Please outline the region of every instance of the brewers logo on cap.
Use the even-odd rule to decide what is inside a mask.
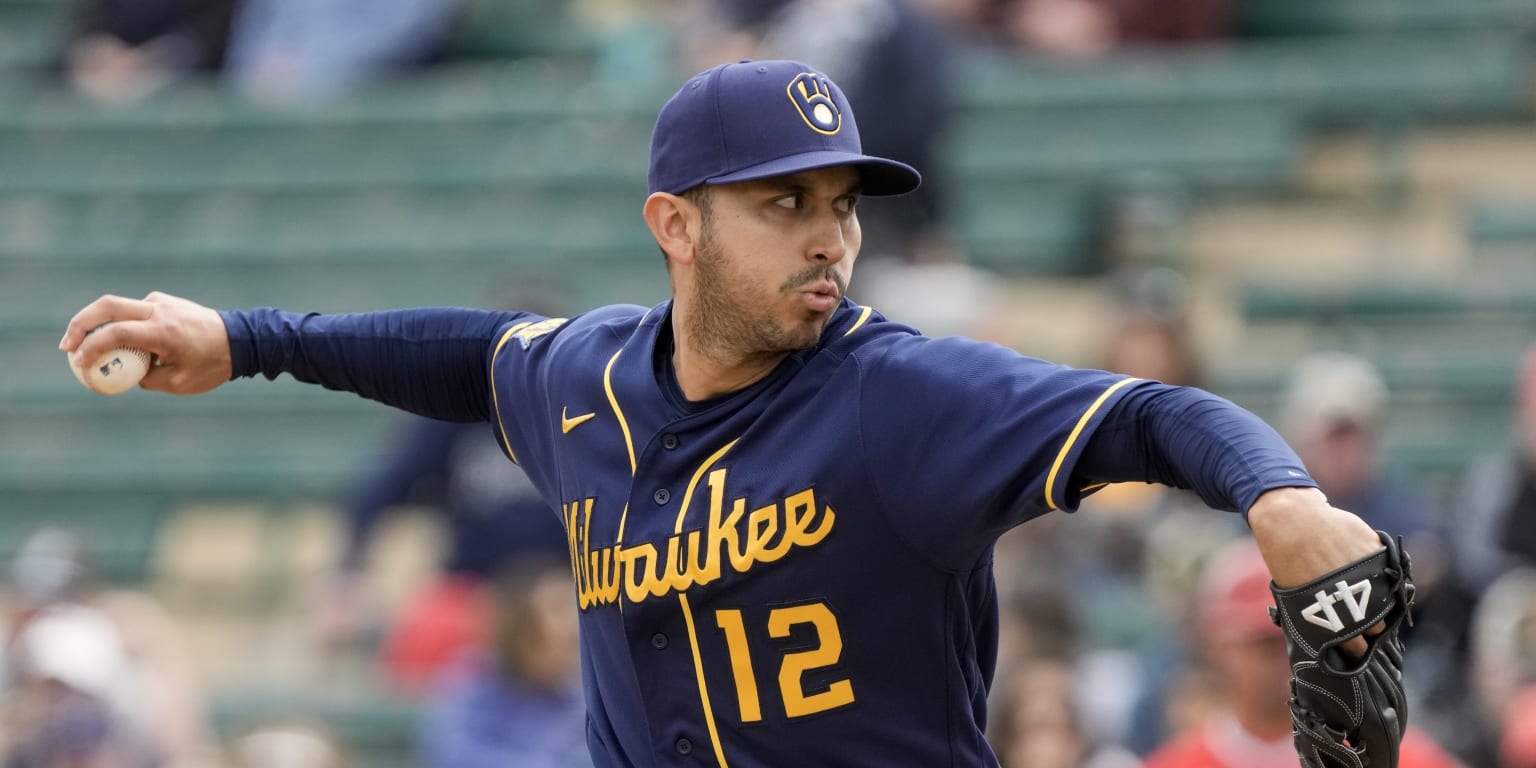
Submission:
[[[825,135],[836,135],[841,128],[841,112],[832,97],[832,87],[825,78],[815,73],[806,72],[798,75],[788,86],[788,94],[803,119],[813,130]]]

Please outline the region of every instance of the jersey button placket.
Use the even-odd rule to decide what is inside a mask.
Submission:
[[[653,495],[653,501],[658,505],[665,505],[670,499],[670,493],[666,488],[656,489]]]
[[[676,434],[668,433],[662,436],[662,445],[664,449],[669,451],[674,450],[679,447],[680,441]]]
[[[686,737],[682,737],[677,739],[674,746],[677,753],[685,756],[690,754],[693,750],[693,744],[691,740]]]
[[[669,640],[666,634],[658,632],[651,636],[651,643],[652,647],[658,650],[663,650],[668,646]]]

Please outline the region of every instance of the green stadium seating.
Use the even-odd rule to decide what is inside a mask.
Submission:
[[[573,183],[373,186],[333,190],[296,188],[270,191],[239,191],[73,194],[0,194],[0,254],[49,253],[49,259],[90,259],[94,253],[123,262],[216,259],[226,253],[233,261],[257,248],[279,262],[324,252],[347,261],[346,253],[387,260],[395,253],[478,252],[494,257],[499,252],[532,264],[554,259],[558,253],[632,249],[653,243],[640,215],[645,187],[627,180],[623,183],[596,185]]]
[[[637,119],[647,128],[670,90],[660,92],[631,84],[594,79],[589,68],[533,60],[516,62],[460,63],[408,72],[362,84],[322,103],[272,104],[244,98],[215,79],[181,81],[133,103],[106,108],[65,88],[37,88],[35,82],[13,77],[0,80],[0,128],[59,131],[204,130],[279,128],[314,126],[334,129],[449,124],[471,125],[532,123],[549,125],[554,119],[577,118],[607,122]]]
[[[1085,256],[1092,244],[1094,220],[1090,193],[1080,184],[1045,184],[1029,181],[1017,181],[998,177],[970,179],[955,190],[951,207],[955,231],[972,263],[1005,274],[1068,274],[1087,270],[1091,265]]]
[[[72,314],[105,292],[137,298],[155,290],[191,298],[210,306],[233,309],[272,305],[297,311],[344,312],[415,306],[461,306],[497,308],[510,298],[536,291],[545,293],[544,302],[568,314],[615,301],[652,305],[667,296],[665,269],[654,245],[621,251],[529,253],[506,249],[489,252],[443,251],[425,247],[414,250],[322,252],[275,259],[254,251],[243,255],[190,252],[163,258],[114,258],[110,250],[97,255],[101,258],[46,263],[43,259],[12,260],[0,285],[0,327],[33,331],[28,341],[42,344],[49,355]]]
[[[1394,285],[1368,286],[1330,292],[1313,289],[1252,285],[1243,296],[1244,315],[1251,329],[1288,325],[1307,328],[1317,344],[1353,348],[1379,362],[1391,379],[1394,371],[1404,371],[1405,383],[1444,392],[1463,392],[1478,396],[1507,390],[1514,364],[1536,337],[1536,293],[1520,283],[1472,288],[1441,285]]]
[[[89,472],[81,473],[81,482],[53,488],[29,490],[2,483],[4,500],[0,507],[0,562],[5,562],[15,555],[30,534],[42,528],[59,528],[75,534],[82,543],[93,577],[110,584],[142,583],[149,577],[160,531],[169,508],[165,497],[157,493],[116,484],[93,487]],[[4,453],[10,455],[12,446],[25,448],[28,438],[14,430],[7,420],[5,430]],[[61,459],[65,473],[91,457],[72,454]]]
[[[416,753],[416,730],[420,712],[420,704],[383,691],[365,691],[346,693],[323,689],[306,690],[263,688],[231,689],[217,692],[210,703],[214,730],[226,740],[263,725],[304,723],[316,725],[337,738],[348,750],[352,765],[369,768],[413,768],[421,764]],[[355,691],[357,686],[346,686],[346,690]]]
[[[1380,367],[1394,398],[1384,442],[1390,460],[1444,489],[1453,482],[1471,459],[1502,450],[1513,437],[1513,383],[1520,360],[1536,336],[1536,291],[1516,282],[1493,286],[1462,286],[1438,284],[1390,284],[1349,287],[1329,292],[1311,288],[1264,285],[1248,285],[1241,300],[1249,339],[1262,339],[1270,328],[1300,329],[1311,348],[1343,349],[1369,358]],[[1286,371],[1272,367],[1277,361],[1249,361],[1240,366],[1229,363],[1214,374],[1212,388],[1265,416],[1274,416]]]
[[[1325,322],[1338,317],[1417,321],[1441,324],[1445,319],[1491,312],[1526,314],[1536,313],[1536,286],[1503,284],[1487,286],[1383,282],[1379,284],[1347,285],[1329,291],[1307,286],[1252,284],[1246,285],[1241,298],[1245,318],[1260,320],[1311,319]]]
[[[0,70],[41,71],[58,59],[73,28],[78,1],[72,0],[0,0]]]
[[[1169,172],[1198,185],[1251,187],[1282,184],[1288,181],[1301,144],[1293,113],[1285,107],[1260,105],[1193,105],[1176,107],[1062,107],[1046,110],[999,106],[962,112],[951,130],[944,160],[952,174],[963,180],[1022,177],[1056,181],[1109,181],[1127,175],[1151,171]]]
[[[1327,123],[1528,113],[1531,49],[1522,30],[1499,29],[1462,32],[1441,30],[1384,35],[1332,36],[1192,47],[1170,51],[1131,51],[1094,61],[1066,62],[999,55],[966,57],[961,63],[962,90],[968,105],[1033,109],[1101,105],[1175,105],[1249,103],[1291,106],[1309,120]]]
[[[418,183],[457,183],[511,181],[538,184],[550,180],[581,180],[593,185],[643,179],[650,127],[634,122],[570,118],[511,124],[454,122],[358,127],[313,125],[160,128],[151,126],[102,129],[21,128],[0,132],[0,167],[6,167],[0,192],[102,193],[117,191],[278,190]]]
[[[527,57],[586,59],[594,56],[599,43],[597,33],[574,16],[571,3],[560,0],[464,0],[460,5],[449,43],[449,55],[459,58],[468,57],[503,59]]]
[[[106,399],[88,392],[68,378],[54,392],[8,397],[0,405],[7,436],[0,448],[0,489],[37,495],[83,488],[120,490],[175,501],[202,499],[213,501],[246,499],[285,502],[309,499],[333,499],[374,457],[396,415],[386,407],[343,393],[332,393],[294,383],[234,382],[199,398],[183,399],[136,391]]]
[[[1536,197],[1524,199],[1475,199],[1468,203],[1463,213],[1467,235],[1474,248],[1489,246],[1525,246],[1533,248],[1532,254],[1536,254]]]
[[[44,500],[84,481],[162,501],[245,496],[281,502],[332,495],[350,478],[392,415],[383,406],[297,384],[238,384],[188,402],[139,393],[100,399],[77,387],[53,345],[69,315],[104,290],[131,296],[162,289],[221,307],[276,306],[329,312],[440,304],[494,306],[520,290],[546,291],[574,310],[614,301],[656,302],[666,296],[665,272],[639,217],[650,124],[666,92],[595,78],[587,40],[552,37],[546,43],[558,60],[465,63],[372,84],[325,104],[279,107],[242,101],[209,81],[170,88],[137,105],[109,110],[59,90],[0,75],[0,349],[21,362],[18,374],[0,379],[0,491]],[[1011,275],[1088,272],[1107,198],[1129,179],[1151,174],[1190,194],[1281,191],[1290,185],[1307,129],[1322,123],[1516,113],[1528,107],[1530,47],[1516,28],[1442,32],[1405,21],[1392,34],[1289,39],[1162,52],[1132,51],[1087,63],[975,54],[962,59],[952,127],[943,147],[957,237],[976,263]],[[1436,296],[1369,296],[1294,303],[1272,292],[1247,298],[1250,323],[1305,323],[1319,343],[1341,340],[1372,353],[1426,399],[1457,389],[1491,401],[1501,367],[1468,342],[1494,340],[1506,354],[1527,330],[1524,319],[1493,328],[1481,320],[1491,312],[1524,318],[1525,304],[1468,306],[1452,299],[1434,316]],[[526,29],[490,21],[533,17],[546,2],[477,0],[467,8],[459,43],[490,56],[528,44]],[[19,16],[40,30],[58,7],[38,0],[0,0],[0,20]],[[103,422],[120,434],[154,434],[145,449],[124,454],[99,440]],[[1494,370],[1476,386],[1456,377]]]
[[[1526,0],[1347,0],[1247,0],[1237,5],[1237,25],[1241,35],[1260,35],[1375,34],[1408,30],[1443,30],[1473,28],[1509,29],[1513,28],[1536,29],[1536,6]]]

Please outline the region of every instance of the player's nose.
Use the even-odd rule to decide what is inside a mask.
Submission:
[[[835,215],[818,216],[813,225],[812,237],[809,244],[809,255],[811,260],[820,263],[837,263],[847,257],[851,249],[855,247],[857,236],[851,231],[847,220]]]

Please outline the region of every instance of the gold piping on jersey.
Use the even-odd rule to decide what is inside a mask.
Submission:
[[[606,395],[620,425],[625,443],[631,468],[631,476],[634,477],[637,471],[637,464],[631,434],[625,418],[615,396],[611,381],[612,368],[623,351],[621,347],[610,359],[605,368],[603,382]]]
[[[687,628],[700,696],[708,732],[720,768],[728,768],[715,721],[704,675],[694,619],[686,594],[678,595]]]
[[[844,336],[849,335],[865,324],[872,314],[872,307],[863,305],[861,315],[857,320],[844,334]]]
[[[686,515],[690,506],[691,498],[700,480],[709,469],[727,452],[738,442],[740,437],[729,442],[709,457],[697,470],[686,488],[676,522],[674,534],[682,534]]]
[[[493,403],[500,437],[509,457],[516,465],[518,461],[508,441],[504,424],[502,420],[495,380],[495,364],[497,356],[506,343],[520,331],[533,324],[531,321],[515,325],[508,329],[498,342],[493,352],[491,361],[490,380]]]
[[[631,467],[631,479],[635,477],[637,470],[637,463],[629,427],[615,396],[611,381],[611,372],[622,351],[622,347],[612,357],[605,367],[603,381],[606,396],[621,428]],[[627,518],[627,502],[621,515],[617,534],[616,543],[620,545],[623,541],[625,525]]]
[[[1137,378],[1125,378],[1107,388],[1084,412],[1063,444],[1047,476],[1044,492],[1047,505],[1052,510],[1059,509],[1051,494],[1060,468],[1088,422],[1110,396],[1127,385],[1141,380]]]

